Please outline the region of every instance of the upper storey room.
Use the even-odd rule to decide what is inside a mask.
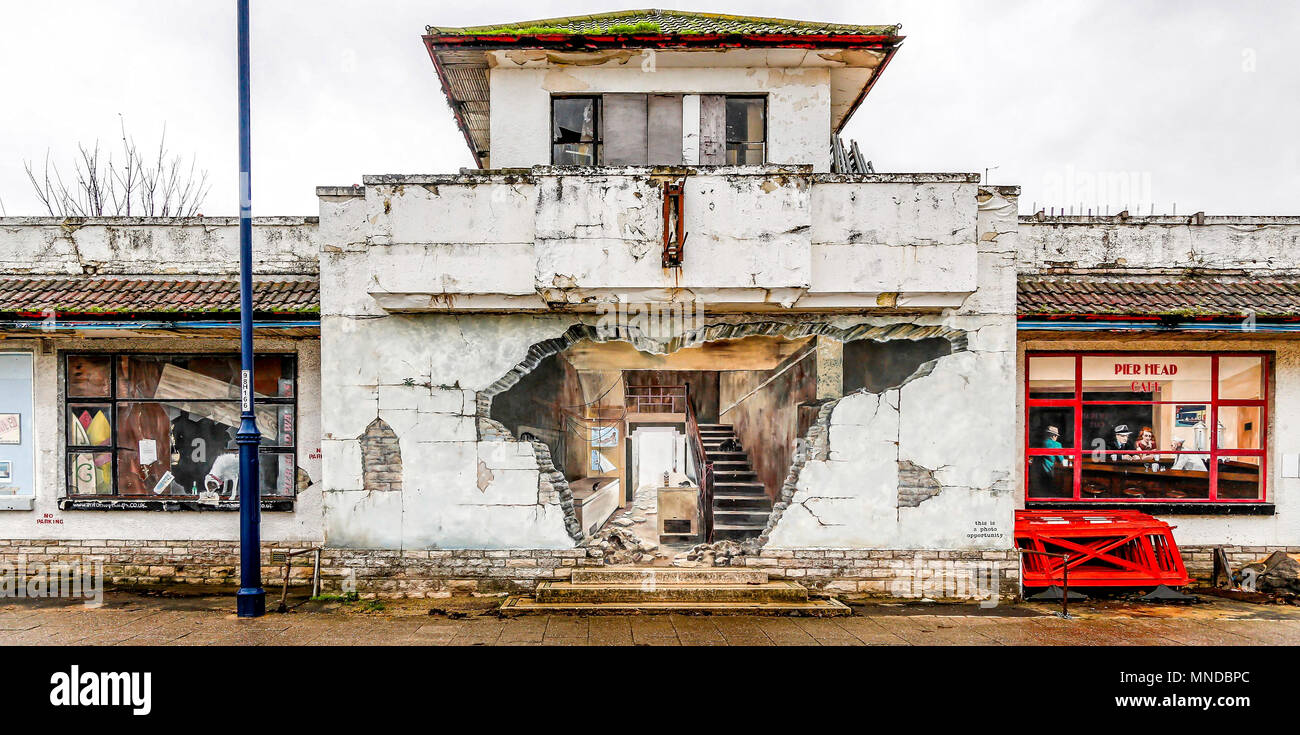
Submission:
[[[543,166],[811,165],[816,172],[832,171],[832,141],[864,99],[903,41],[897,25],[851,25],[652,9],[555,18],[477,27],[428,27],[424,40],[444,91],[480,169]]]

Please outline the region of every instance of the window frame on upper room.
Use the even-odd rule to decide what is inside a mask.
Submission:
[[[765,165],[768,159],[769,111],[769,96],[765,94],[725,94],[724,99],[724,118],[730,110],[730,101],[735,100],[758,100],[762,102],[761,108],[762,135],[760,140],[748,140],[732,139],[730,132],[731,127],[724,119],[724,155],[727,161],[727,165],[740,166],[754,166]],[[750,145],[761,145],[761,159],[758,163],[733,161],[732,156],[733,146]]]
[[[602,164],[602,149],[603,143],[601,126],[602,122],[601,114],[602,94],[555,94],[550,97],[550,161],[552,166],[598,166]],[[565,144],[558,140],[556,124],[556,106],[558,102],[569,100],[589,100],[592,104],[592,141],[578,141],[578,144],[589,143],[593,146],[592,162],[588,163],[566,163],[557,162],[557,153],[558,147]]]

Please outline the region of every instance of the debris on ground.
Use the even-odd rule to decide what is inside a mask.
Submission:
[[[1276,551],[1264,560],[1246,564],[1233,575],[1234,581],[1238,583],[1243,590],[1268,594],[1300,595],[1300,561],[1282,551]]]
[[[744,561],[740,557],[755,555],[759,553],[757,545],[741,543],[729,540],[723,540],[712,543],[702,543],[694,546],[686,552],[678,555],[674,561],[674,565],[683,566],[691,565],[702,566],[744,566]]]
[[[617,565],[641,562],[649,562],[654,560],[658,545],[644,540],[622,527],[613,526],[601,530],[592,536],[586,543],[586,547],[600,549],[606,565]],[[633,525],[630,521],[627,525]]]

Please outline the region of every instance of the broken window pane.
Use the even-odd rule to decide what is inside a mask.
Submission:
[[[766,130],[765,125],[765,99],[761,97],[745,97],[727,96],[726,104],[727,164],[732,165],[756,165],[764,163]]]
[[[597,165],[599,139],[597,133],[598,101],[592,97],[565,97],[552,99],[553,148],[551,161],[555,165]]]

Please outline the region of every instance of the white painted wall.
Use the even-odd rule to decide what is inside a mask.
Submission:
[[[762,94],[768,97],[768,164],[808,164],[817,172],[829,172],[831,124],[830,75],[829,68],[709,67],[683,68],[657,67],[653,73],[644,72],[635,58],[626,64],[613,66],[554,65],[542,68],[513,68],[499,65],[489,69],[491,146],[491,164],[494,169],[519,168],[551,164],[550,98],[557,94],[646,93],[719,94]]]
[[[122,275],[157,274],[176,275],[237,274],[239,266],[238,218],[227,217],[159,218],[119,217],[90,218],[12,217],[0,219],[0,274]],[[261,274],[316,274],[320,247],[316,217],[257,217],[253,229],[254,272]]]
[[[1020,217],[1019,238],[1019,260],[1022,273],[1053,267],[1135,269],[1199,268],[1236,270],[1241,269],[1265,273],[1300,273],[1300,217],[1262,217],[1208,216],[1198,225],[1194,217],[1136,217],[1124,223],[1114,218],[1050,217],[1040,223],[1032,217]]]
[[[588,304],[594,300],[697,300],[710,307],[736,305],[823,308],[957,307],[976,287],[979,258],[977,186],[969,175],[938,174],[848,176],[809,173],[806,168],[760,167],[708,168],[685,172],[686,259],[682,270],[662,269],[662,183],[645,168],[592,169],[579,172],[542,166],[523,173],[474,173],[450,176],[367,176],[365,190],[322,189],[323,237],[340,240],[325,247],[324,260],[351,262],[349,269],[322,268],[323,290],[327,313],[336,306],[360,313],[375,313],[376,305],[399,311],[511,309],[547,310],[547,304]]]

